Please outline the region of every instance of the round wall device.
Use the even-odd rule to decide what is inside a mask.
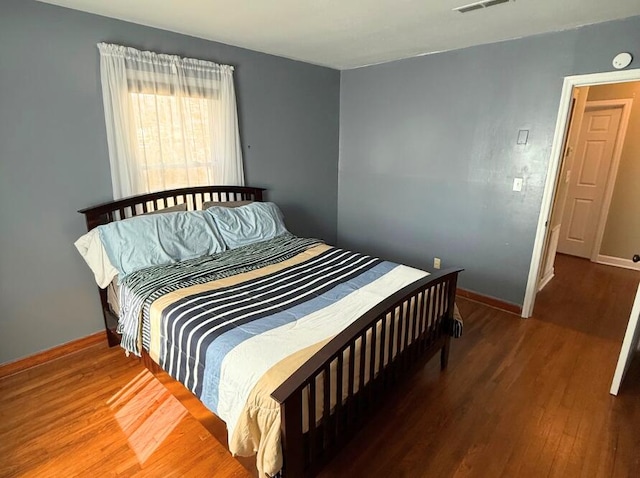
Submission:
[[[632,60],[632,56],[630,53],[624,52],[615,56],[612,63],[614,68],[618,69],[622,69],[627,67],[631,62]]]

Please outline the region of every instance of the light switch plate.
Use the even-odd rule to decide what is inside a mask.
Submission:
[[[527,144],[528,140],[528,138],[529,130],[519,130],[518,134],[517,143],[517,144],[522,145],[523,145]]]
[[[523,182],[523,178],[514,178],[513,185],[513,191],[517,191],[518,192],[522,190]]]

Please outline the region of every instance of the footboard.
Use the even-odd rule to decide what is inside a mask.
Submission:
[[[382,397],[413,364],[425,361],[441,350],[441,365],[444,370],[447,364],[456,290],[457,276],[461,269],[450,269],[425,277],[397,292],[366,313],[328,343],[271,394],[280,405],[284,466],[283,473],[286,478],[295,478],[315,475],[321,466],[339,450],[341,445],[353,435],[377,405]]]

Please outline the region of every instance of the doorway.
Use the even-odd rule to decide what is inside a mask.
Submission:
[[[626,84],[640,80],[640,70],[621,71],[578,76],[565,78],[550,161],[522,313],[523,318],[532,315],[535,298],[539,288],[553,279],[553,265],[558,247],[580,246],[582,254],[597,262],[613,257],[606,254],[612,247],[605,231],[609,223],[625,223],[624,209],[609,215],[617,172],[616,157],[616,144],[607,144],[606,138],[596,136],[605,130],[605,135],[618,138],[630,112],[633,98],[622,98],[631,101],[614,103],[597,96],[589,98],[588,89],[597,92],[599,85]],[[567,158],[576,155],[579,142],[583,150],[578,171]],[[633,266],[632,255],[627,253],[615,265]],[[562,227],[563,215],[568,209],[570,219]],[[640,86],[637,100],[640,111]],[[640,249],[640,244],[633,244],[634,249]],[[587,186],[591,196],[585,196]],[[580,121],[573,117],[581,114]],[[564,232],[564,242],[560,241]],[[592,104],[586,107],[590,99]]]
[[[572,90],[573,106],[569,120],[559,178],[557,182],[549,229],[538,287],[539,292],[554,278],[556,252],[587,259],[591,261],[634,269],[636,265],[631,259],[640,241],[640,231],[634,232],[634,223],[627,220],[629,214],[640,214],[640,193],[637,198],[632,197],[624,190],[635,189],[634,172],[636,159],[637,148],[640,152],[640,106],[633,110],[633,101],[636,95],[640,96],[640,81],[605,85],[577,87]],[[632,134],[627,140],[627,128],[633,111]],[[623,171],[626,175],[618,177],[620,161],[624,156]],[[640,163],[637,168],[640,173]]]
[[[624,145],[625,137],[632,100],[621,99],[606,101],[587,101],[584,109],[581,113],[581,122],[575,145],[568,148],[570,154],[565,156],[565,162],[571,161],[571,165],[566,168],[566,178],[567,192],[564,204],[556,203],[557,211],[561,223],[558,251],[565,254],[591,259],[598,255],[613,193],[615,186],[621,153]],[[609,84],[592,88],[591,93],[597,88],[608,88]],[[589,95],[588,87],[582,87],[587,89],[582,95]],[[629,84],[635,87],[634,82]]]

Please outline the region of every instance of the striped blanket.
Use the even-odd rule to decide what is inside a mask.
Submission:
[[[142,347],[174,378],[180,381],[227,424],[230,452],[244,456],[255,455],[259,471],[273,476],[282,466],[279,407],[270,395],[289,375],[332,338],[372,307],[390,295],[428,273],[361,254],[331,247],[314,240],[297,238],[287,234],[271,240],[201,259],[141,271],[126,278],[120,288],[122,344],[128,351],[139,354]]]
[[[221,253],[172,264],[152,267],[132,273],[123,279],[119,288],[120,313],[118,331],[122,336],[121,345],[125,350],[139,356],[143,345],[148,350],[150,338],[148,322],[141,319],[148,317],[151,304],[158,298],[170,292],[193,285],[204,283],[256,269],[285,260],[320,242],[316,239],[305,239],[286,234],[271,240],[250,245]]]

